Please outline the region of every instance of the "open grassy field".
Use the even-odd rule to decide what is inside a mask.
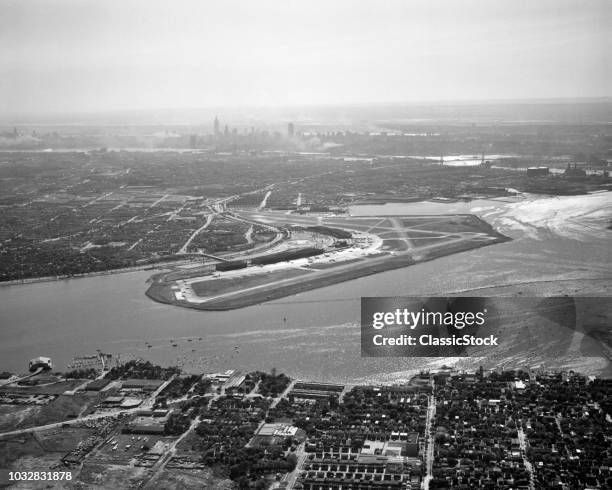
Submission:
[[[236,488],[236,484],[232,481],[228,479],[222,479],[214,476],[212,471],[208,469],[204,470],[196,469],[192,470],[178,469],[165,469],[144,487],[146,489],[170,488],[180,490],[186,490],[196,488],[226,490],[230,490]]]
[[[76,479],[75,488],[83,488],[100,490],[111,488],[119,489],[130,488],[138,488],[149,470],[148,468],[119,465],[90,463],[86,461]]]
[[[25,434],[24,435],[16,436],[9,439],[3,439],[0,444],[0,468],[11,468],[12,463],[22,457],[27,456],[35,457],[44,455],[45,451],[33,434]]]
[[[58,395],[71,390],[82,384],[86,380],[69,380],[50,384],[30,386],[6,386],[0,387],[0,393],[10,393],[32,395]]]
[[[24,420],[32,416],[40,411],[42,407],[35,405],[0,405],[0,431],[9,431],[13,430]]]
[[[300,276],[310,273],[309,271],[300,269],[284,269],[286,270],[275,271],[264,275],[261,273],[241,276],[224,279],[225,278],[210,279],[205,281],[192,283],[191,285],[197,295],[202,297],[219,295],[258,286],[264,283],[283,280]]]
[[[86,392],[70,396],[68,395],[61,395],[51,402],[45,405],[28,417],[23,419],[15,428],[20,429],[59,422],[80,416],[86,415],[92,407],[100,401],[100,395],[96,393]]]
[[[66,454],[77,446],[79,442],[83,441],[93,434],[94,434],[94,430],[86,427],[77,427],[72,426],[54,429],[38,432],[36,434],[38,441],[43,449],[48,452],[59,452]]]

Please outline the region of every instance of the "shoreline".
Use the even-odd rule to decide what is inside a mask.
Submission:
[[[96,271],[86,272],[72,275],[52,276],[46,276],[0,281],[0,287],[5,287],[68,280],[108,275],[120,274],[148,270],[152,271],[165,269],[169,267],[175,267],[194,263],[203,258],[210,258],[204,255],[189,253],[177,255],[164,261],[152,262],[146,264]],[[217,255],[230,261],[235,256],[244,252],[231,250]],[[257,252],[265,251],[277,242],[273,241],[262,244],[257,248]],[[147,280],[150,280],[160,273],[155,273]],[[203,263],[199,266],[204,266],[208,264]]]
[[[164,269],[168,266],[174,266],[178,262],[186,260],[178,258],[176,262],[170,262],[155,264],[150,264],[139,266],[133,266],[115,269],[87,272],[73,275],[55,276],[46,276],[20,279],[16,279],[8,281],[4,281],[0,282],[0,287],[4,287],[42,283],[69,280],[108,275],[121,274],[146,270]]]
[[[409,369],[393,373],[394,377],[382,379],[364,378],[346,381],[329,381],[318,378],[288,377],[291,381],[299,382],[327,384],[344,384],[350,386],[386,386],[409,385],[423,371],[434,374],[442,372],[471,373],[478,371],[478,365],[466,363],[465,360],[471,358],[459,357],[423,357],[423,359],[431,362],[422,368]],[[91,383],[96,379],[86,378],[68,378],[64,376],[68,373],[59,373],[58,380],[41,385],[26,386],[17,384],[22,378],[5,383],[0,391],[4,393],[15,393],[24,392],[37,387],[53,386],[54,384],[77,380],[84,380]],[[533,373],[556,374],[567,372],[572,369],[549,367],[545,368],[532,368]],[[179,368],[182,374],[210,375],[219,374],[214,371],[206,372],[192,371],[173,365],[168,365],[164,368]],[[518,371],[528,369],[519,362],[511,366],[504,366],[504,371]],[[602,374],[595,375],[600,379],[612,379],[612,375]],[[485,372],[494,372],[494,368],[486,368]],[[34,373],[26,376],[31,377],[41,373]],[[585,375],[581,370],[576,374]],[[480,362],[474,359],[473,363]]]

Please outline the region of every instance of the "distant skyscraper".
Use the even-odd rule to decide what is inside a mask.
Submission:
[[[288,122],[288,135],[289,137],[293,137],[294,135],[294,124],[290,122],[289,124]]]
[[[220,125],[219,120],[217,116],[215,116],[214,123],[214,134],[215,136],[219,136],[220,134]]]

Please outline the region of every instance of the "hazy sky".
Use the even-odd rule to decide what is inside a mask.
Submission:
[[[612,6],[611,0],[275,0],[189,0],[0,0],[0,112],[59,112],[253,105],[294,105],[409,101],[608,96],[612,85],[610,61]]]

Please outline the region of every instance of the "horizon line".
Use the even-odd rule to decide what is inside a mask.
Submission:
[[[544,97],[520,98],[470,99],[439,99],[403,101],[393,101],[343,102],[335,103],[331,102],[277,105],[271,104],[218,105],[185,107],[175,106],[169,107],[92,109],[67,111],[19,111],[5,112],[2,119],[31,117],[33,116],[46,118],[51,117],[64,117],[106,115],[166,112],[200,112],[252,110],[274,110],[313,109],[358,107],[386,107],[393,106],[400,107],[404,106],[477,105],[510,104],[514,105],[562,103],[569,104],[575,104],[599,102],[605,103],[612,102],[612,95],[602,95],[600,96]]]

